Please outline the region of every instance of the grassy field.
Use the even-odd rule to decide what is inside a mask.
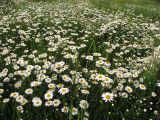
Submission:
[[[127,9],[132,9],[132,13],[133,11],[135,15],[141,15],[141,14],[145,17],[151,18],[152,19],[156,21],[160,19],[160,2],[152,0],[91,0],[92,3],[97,7],[101,9],[109,10],[113,10],[118,11],[116,10],[125,11]]]
[[[0,120],[159,120],[160,118],[160,1],[156,0],[83,0],[79,1],[75,0],[40,0],[1,0],[0,5]]]

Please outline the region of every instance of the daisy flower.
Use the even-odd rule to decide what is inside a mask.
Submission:
[[[105,92],[107,93],[103,93],[102,95],[102,99],[106,102],[111,101],[113,101],[114,96],[113,93]]]
[[[68,113],[69,109],[67,106],[65,106],[60,110],[64,113]]]
[[[105,76],[101,74],[100,74],[96,76],[96,79],[99,80],[104,80],[105,78]]]
[[[56,85],[52,83],[50,83],[49,85],[48,83],[48,88],[52,89],[56,87]]]
[[[63,75],[62,77],[64,81],[68,82],[71,81],[71,78],[66,75]]]
[[[57,99],[56,98],[53,102],[53,106],[56,107],[60,105],[61,101]]]
[[[45,92],[44,98],[47,100],[49,100],[53,98],[53,93],[51,92],[47,92],[46,94]]]
[[[3,89],[0,89],[0,94],[1,94],[5,91]]]
[[[78,113],[78,109],[74,107],[72,109],[72,115],[77,115]]]
[[[28,96],[29,95],[33,93],[33,89],[31,88],[29,88],[25,90],[25,92]]]
[[[21,95],[20,95],[16,97],[16,101],[20,103],[24,100],[24,97]]]
[[[79,106],[83,109],[87,109],[89,107],[89,103],[85,100],[81,100]]]
[[[9,98],[5,98],[4,100],[3,98],[3,103],[5,103],[9,102],[10,99]]]
[[[46,101],[45,104],[45,106],[52,106],[53,104],[53,102],[51,101]]]
[[[146,86],[142,85],[144,84],[139,84],[139,88],[142,90],[146,90]]]
[[[113,80],[111,78],[107,77],[105,77],[104,80],[104,82],[109,83],[113,83]]]
[[[63,95],[64,95],[69,92],[69,89],[67,88],[61,88],[61,90],[60,88],[58,92]]]
[[[133,89],[131,87],[127,86],[126,85],[125,89],[128,93],[132,93],[133,91]]]
[[[15,98],[20,95],[19,94],[18,92],[14,92],[10,94],[10,98],[11,97]]]
[[[32,99],[33,105],[34,106],[36,107],[41,106],[42,102],[42,100],[40,98],[36,97]]]

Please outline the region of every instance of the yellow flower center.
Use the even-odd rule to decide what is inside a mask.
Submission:
[[[66,90],[64,89],[62,89],[62,92],[66,92]]]
[[[48,94],[47,97],[50,97],[52,95]]]
[[[39,104],[41,102],[37,101],[36,104]]]
[[[58,104],[58,101],[54,101],[55,104]]]
[[[106,95],[106,99],[108,100],[112,97],[110,95]]]
[[[102,78],[102,76],[99,76],[99,78]]]
[[[110,80],[108,79],[110,78],[105,78],[106,81]]]

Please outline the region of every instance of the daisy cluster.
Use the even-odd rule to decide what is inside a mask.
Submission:
[[[151,22],[153,21],[143,19],[143,16],[138,16],[131,19],[122,12],[105,12],[100,10],[94,9],[88,5],[82,3],[75,5],[67,3],[58,3],[54,4],[44,3],[28,3],[27,6],[11,11],[10,14],[4,15],[0,20],[0,99],[1,105],[11,104],[13,110],[17,110],[18,115],[23,119],[29,119],[31,109],[38,111],[45,111],[47,115],[46,119],[51,119],[52,114],[58,117],[58,119],[63,115],[69,119],[78,119],[82,120],[93,119],[99,120],[93,114],[97,112],[105,114],[103,119],[113,118],[118,115],[117,119],[130,117],[134,110],[134,115],[141,117],[142,116],[150,116],[152,119],[156,117],[158,113],[158,96],[156,92],[157,88],[159,90],[158,82],[154,80],[157,85],[153,88],[148,88],[145,80],[143,74],[147,69],[147,65],[150,64],[153,53],[157,56],[159,52],[159,49],[154,47],[155,38],[158,39],[158,34],[160,33],[159,22]],[[151,78],[148,82],[152,82]],[[35,113],[35,116],[39,114]]]

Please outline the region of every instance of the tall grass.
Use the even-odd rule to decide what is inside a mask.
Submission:
[[[88,0],[96,7],[100,9],[109,10],[113,10],[118,11],[116,10],[125,11],[128,9],[132,9],[131,13],[132,12],[134,12],[135,15],[141,15],[141,13],[144,17],[149,18],[155,21],[158,21],[160,18],[160,3],[153,0]]]

